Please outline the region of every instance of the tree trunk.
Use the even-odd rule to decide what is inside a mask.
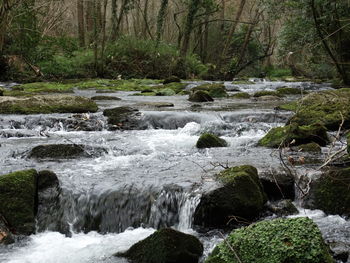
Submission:
[[[164,25],[164,22],[168,5],[168,0],[162,0],[160,9],[159,10],[157,18],[157,27],[156,38],[157,46],[160,41],[162,37]]]
[[[78,33],[79,43],[80,47],[84,47],[85,45],[85,33],[84,16],[84,0],[77,0],[77,5],[78,23]]]
[[[111,19],[111,40],[114,41],[116,40],[117,36],[117,0],[112,0],[111,5],[112,5],[111,9],[112,14]]]

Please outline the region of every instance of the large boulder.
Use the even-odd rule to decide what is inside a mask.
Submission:
[[[110,125],[110,129],[113,130],[119,129],[126,130],[138,129],[139,127],[139,123],[141,114],[137,109],[130,107],[115,107],[117,108],[108,109],[104,110],[103,115],[107,117],[108,119],[108,124]]]
[[[227,147],[227,142],[223,139],[222,139],[217,136],[213,134],[207,133],[203,133],[199,138],[196,144],[196,147],[202,149],[200,148],[205,148],[222,147]]]
[[[35,147],[31,150],[29,154],[29,158],[42,159],[72,159],[82,157],[90,157],[99,156],[107,151],[102,148],[93,148],[85,145],[75,144],[49,144],[47,145],[40,145]]]
[[[243,262],[256,263],[289,263],[293,262],[302,263],[332,263],[333,260],[317,226],[310,218],[295,218],[293,219],[278,219],[259,222],[250,226],[233,231],[226,240],[217,246],[205,262],[206,263],[239,263]]]
[[[96,112],[98,109],[97,104],[90,99],[82,97],[70,95],[35,95],[37,96],[19,97],[12,97],[6,96],[0,97],[0,114],[35,114],[64,113],[77,113]]]
[[[300,145],[309,143],[314,142],[324,147],[329,141],[327,133],[327,129],[323,125],[319,124],[314,124],[306,126],[300,126],[295,123],[283,127],[279,127],[273,128],[257,143],[261,146],[278,148],[277,147],[281,146],[286,146],[293,142],[293,145]]]
[[[288,176],[287,174],[276,171],[277,172],[273,171],[272,172],[262,173],[261,172],[259,177],[261,182],[263,186],[264,191],[267,195],[268,199],[274,201],[284,199],[289,199],[294,200],[295,196],[295,182],[293,177],[292,176]]]
[[[127,252],[118,254],[115,256],[125,257],[135,263],[198,263],[199,259],[203,252],[203,246],[199,240],[195,237],[190,235],[179,232],[170,228],[166,228],[155,232],[154,234],[132,246]]]
[[[37,190],[36,183],[37,173],[34,169],[30,170],[20,171],[0,176],[0,214],[2,214],[8,223],[12,231],[17,234],[29,234],[34,233],[36,208],[36,196]]]
[[[223,227],[227,226],[229,221],[232,225],[237,223],[236,219],[239,221],[250,221],[257,217],[262,210],[265,202],[266,202],[266,196],[259,180],[256,168],[247,165],[243,166],[233,167],[225,170],[218,174],[218,178],[222,185],[221,187],[203,195],[199,204],[196,209],[194,216],[194,224],[201,227]]]
[[[228,97],[228,94],[224,85],[222,84],[205,84],[192,88],[191,92],[200,91],[204,91],[208,93],[211,97],[216,98],[223,98]]]
[[[308,125],[317,123],[321,123],[327,128],[331,130],[337,130],[344,119],[344,127],[349,129],[350,125],[350,88],[343,88],[345,89],[317,92],[319,93],[312,93],[308,95],[301,99],[297,104],[297,113],[291,118],[291,122],[296,122],[300,125]]]
[[[338,169],[335,168],[325,173],[317,180],[311,183],[309,193],[305,201],[305,206],[309,208],[316,209],[320,209],[329,214],[337,214],[346,216],[350,216],[350,168]]]
[[[210,102],[214,101],[213,99],[206,91],[198,90],[199,91],[194,91],[190,93],[189,97],[189,101],[194,102]]]

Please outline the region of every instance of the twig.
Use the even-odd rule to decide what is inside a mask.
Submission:
[[[226,244],[234,254],[234,255],[238,261],[239,263],[243,263],[239,257],[238,256],[234,249],[231,245],[227,240],[227,238],[225,238],[225,236],[220,232],[219,232],[221,236],[224,240],[224,241]]]

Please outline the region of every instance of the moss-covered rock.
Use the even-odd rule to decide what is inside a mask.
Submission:
[[[199,138],[196,144],[196,147],[199,148],[206,148],[221,147],[225,147],[227,146],[227,142],[223,139],[222,139],[217,136],[213,134],[207,133],[203,133]]]
[[[179,232],[170,228],[166,228],[155,232],[154,234],[132,246],[127,252],[118,254],[115,256],[125,257],[133,262],[138,263],[198,263],[199,259],[203,252],[203,246],[199,240],[195,237],[190,235]]]
[[[334,91],[324,91],[316,93],[312,93],[308,95],[301,99],[298,103],[297,109],[297,113],[291,118],[290,122],[296,122],[300,125],[308,125],[316,123],[322,123],[326,127],[331,130],[338,130],[339,126],[344,118],[344,127],[349,128],[350,126],[350,89],[341,89]]]
[[[254,94],[253,96],[255,97],[270,96],[282,97],[283,96],[276,91],[259,91],[255,93]]]
[[[251,97],[249,93],[244,92],[240,92],[235,94],[231,96],[230,97],[230,98],[241,99],[249,99]]]
[[[194,102],[211,102],[215,100],[205,91],[198,90],[198,91],[191,92],[189,96],[189,101]]]
[[[140,112],[136,109],[131,107],[115,107],[117,108],[107,109],[103,111],[103,115],[107,117],[108,118],[108,122],[110,126],[110,129],[113,130],[119,129],[126,130],[138,129],[139,127]]]
[[[307,207],[316,209],[320,209],[329,214],[337,214],[341,215],[350,216],[350,168],[346,168],[342,169],[334,169],[322,175],[320,179],[316,181],[311,184],[311,189],[307,198]]]
[[[5,91],[3,90],[5,89],[0,88],[0,96],[3,96]]]
[[[29,154],[29,158],[42,159],[71,159],[81,157],[91,157],[98,156],[106,152],[103,148],[93,148],[88,146],[77,144],[50,144],[46,145],[40,145],[35,147],[31,150]]]
[[[237,263],[241,262],[258,263],[332,263],[333,260],[317,226],[310,218],[295,218],[293,219],[278,219],[259,222],[250,226],[233,231],[229,236],[226,241],[218,245],[213,252],[204,263]],[[232,248],[238,256],[236,257],[233,252]]]
[[[41,113],[45,114],[54,113],[75,113],[96,112],[98,109],[97,104],[90,99],[82,97],[69,95],[36,95],[38,96],[20,97],[10,97],[6,96],[0,97],[0,114],[37,114]]]
[[[18,234],[30,234],[34,232],[36,207],[35,201],[36,193],[36,182],[37,172],[34,170],[27,170],[23,171],[20,171],[0,176],[0,214],[2,214],[8,223],[12,231]]]
[[[301,88],[284,87],[280,87],[276,89],[277,93],[283,96],[286,95],[297,95],[306,94],[307,92],[302,90]]]
[[[194,216],[194,224],[203,227],[227,227],[229,221],[233,225],[237,223],[237,221],[252,220],[261,212],[266,201],[266,196],[263,190],[263,186],[259,180],[256,168],[247,165],[243,166],[233,167],[225,170],[218,174],[218,179],[222,185],[221,187],[203,195],[199,204],[196,209]]]
[[[228,97],[225,86],[222,84],[205,84],[192,88],[192,90],[193,92],[198,91],[206,91],[211,97],[216,98],[221,98]]]
[[[173,89],[169,88],[163,88],[165,89],[161,89],[156,92],[156,96],[172,96],[176,95],[176,93]]]
[[[180,83],[181,81],[182,80],[178,77],[176,76],[172,76],[167,78],[163,81],[164,86],[165,84],[174,83]]]
[[[279,127],[273,128],[257,143],[261,146],[269,147],[273,147],[277,148],[281,145],[287,145],[294,141],[293,145],[300,145],[309,143],[314,142],[324,147],[329,141],[327,133],[327,129],[323,125],[319,124],[315,124],[307,126],[299,126],[295,123],[283,127]]]
[[[121,100],[120,98],[112,96],[94,96],[90,98],[95,101],[104,100]]]
[[[305,144],[298,146],[298,150],[300,151],[307,152],[312,152],[319,153],[321,152],[321,148],[320,145],[314,142],[306,144]]]

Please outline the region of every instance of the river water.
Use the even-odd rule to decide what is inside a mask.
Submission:
[[[126,250],[134,243],[145,238],[161,227],[168,226],[198,236],[205,246],[205,257],[221,239],[218,230],[205,234],[199,234],[192,229],[192,218],[194,211],[200,200],[201,194],[216,187],[214,176],[222,167],[249,164],[257,167],[261,174],[279,171],[283,173],[276,150],[256,146],[258,140],[264,136],[270,128],[283,125],[292,113],[273,110],[280,104],[297,97],[292,95],[281,101],[218,99],[211,103],[198,104],[187,101],[187,96],[155,97],[132,96],[136,92],[118,92],[104,95],[117,96],[123,100],[117,101],[98,101],[100,112],[88,115],[60,114],[19,116],[15,115],[0,115],[0,160],[1,174],[23,169],[34,168],[38,170],[48,169],[54,171],[59,177],[61,187],[60,200],[52,207],[40,207],[37,220],[37,234],[18,240],[14,245],[0,248],[0,262],[24,263],[99,262],[127,262],[123,259],[111,256],[117,252]],[[88,145],[93,157],[95,148],[105,148],[105,153],[92,158],[82,158],[71,160],[34,160],[28,158],[28,151],[39,144],[71,143]],[[320,227],[328,243],[339,242],[350,249],[350,232],[349,221],[335,216],[326,216],[320,211],[313,211],[301,209],[300,216],[311,216]],[[126,131],[108,131],[106,118],[101,114],[103,109],[119,106],[135,106],[141,111],[140,130]],[[285,86],[300,87],[308,91],[329,89],[328,85],[319,85],[308,83],[269,82],[257,80],[255,84],[247,85],[224,84],[231,95],[238,90],[251,93],[262,90],[274,90],[278,87]],[[198,150],[195,146],[196,142],[202,132],[215,132],[228,142],[229,147]],[[157,109],[147,102],[173,102],[174,107]],[[97,95],[94,90],[76,90],[77,95],[91,97]],[[81,128],[75,120],[83,118],[89,128]],[[201,84],[201,82],[187,82],[189,88]]]

